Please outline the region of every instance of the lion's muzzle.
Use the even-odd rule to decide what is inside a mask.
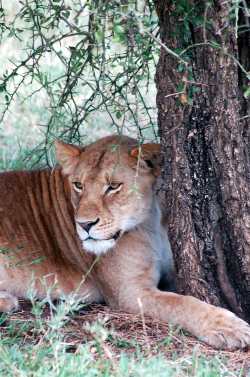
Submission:
[[[95,229],[95,225],[99,224],[99,218],[94,221],[82,222],[76,221],[76,229],[79,237],[82,242],[82,245],[85,251],[93,253],[97,255],[104,254],[115,246],[116,242],[121,234],[121,230],[118,231],[111,235],[102,235]]]

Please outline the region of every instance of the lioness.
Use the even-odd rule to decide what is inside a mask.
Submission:
[[[153,189],[158,169],[156,155],[159,149],[157,145],[147,144],[138,149],[136,140],[123,136],[109,136],[83,148],[56,141],[57,159],[60,165],[53,170],[23,171],[0,173],[0,180],[0,310],[8,312],[18,307],[17,297],[26,297],[31,280],[33,279],[37,296],[42,298],[46,293],[46,287],[50,287],[52,298],[59,298],[75,290],[82,300],[88,302],[107,302],[111,307],[134,313],[140,313],[179,325],[212,346],[223,349],[233,349],[247,347],[250,343],[250,326],[227,310],[204,303],[193,297],[161,291],[157,288],[162,276],[171,281],[173,270],[171,252],[166,232],[161,223],[161,211]]]

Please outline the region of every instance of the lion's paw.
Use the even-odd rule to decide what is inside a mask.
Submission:
[[[231,350],[242,349],[250,347],[250,326],[244,321],[229,311],[221,308],[214,308],[213,312],[209,314],[209,318],[204,324],[203,331],[203,335],[198,337],[203,341],[212,346],[219,349],[224,349]]]
[[[18,309],[18,301],[16,297],[4,291],[0,291],[0,312],[10,312],[14,311]]]

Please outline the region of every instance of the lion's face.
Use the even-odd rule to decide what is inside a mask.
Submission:
[[[153,184],[155,180],[155,170],[150,160],[143,161],[142,155],[138,157],[138,148],[136,148],[136,141],[126,137],[114,136],[101,139],[95,143],[81,149],[75,146],[57,143],[57,156],[64,172],[68,177],[71,189],[71,200],[74,208],[76,229],[84,249],[95,254],[104,253],[113,248],[123,233],[132,229],[144,222],[150,214],[153,198]]]

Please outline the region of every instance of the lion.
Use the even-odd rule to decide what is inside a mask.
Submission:
[[[159,144],[146,144],[139,146],[135,139],[118,135],[103,138],[87,146],[80,147],[56,141],[56,153],[58,164],[54,169],[5,172],[0,174],[0,311],[9,312],[18,308],[18,298],[26,298],[32,279],[37,298],[44,298],[49,287],[52,299],[60,299],[75,291],[78,298],[87,303],[105,303],[116,309],[132,313],[142,313],[153,318],[180,326],[203,341],[216,348],[233,350],[248,347],[250,343],[250,326],[228,310],[210,305],[195,298],[159,289],[160,281],[171,282],[174,278],[174,266],[166,230],[163,225],[160,205],[154,191],[154,187],[159,171]]]

